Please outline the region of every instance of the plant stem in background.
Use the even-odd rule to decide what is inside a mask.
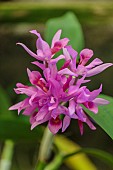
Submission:
[[[39,150],[38,161],[38,163],[36,167],[36,170],[43,170],[44,166],[45,168],[46,162],[49,158],[50,156],[52,143],[53,141],[53,137],[54,137],[52,133],[49,131],[48,127],[47,127],[44,132],[44,133],[41,143]]]
[[[0,166],[0,170],[10,170],[11,166],[12,158],[13,154],[14,144],[12,140],[6,140],[4,146],[3,151],[1,155]]]

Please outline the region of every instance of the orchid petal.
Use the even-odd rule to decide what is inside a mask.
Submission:
[[[37,85],[38,81],[41,77],[41,74],[37,71],[30,71],[27,67],[27,71],[29,79],[31,83],[31,84],[36,85]]]
[[[97,104],[96,104],[93,102],[85,102],[84,105],[87,109],[88,107],[88,111],[89,110],[95,113],[95,114],[98,113],[98,109]]]
[[[32,31],[28,31],[33,34],[34,34],[39,37],[40,37],[40,33],[39,33],[35,30],[30,30]]]
[[[63,48],[68,44],[69,40],[68,38],[64,38],[60,40],[57,42],[61,43],[61,47]]]
[[[51,118],[48,125],[49,130],[54,134],[56,134],[59,130],[60,129],[62,128],[62,121],[58,118],[55,119]]]
[[[96,130],[96,128],[91,121],[87,118],[86,121],[87,125],[91,128],[89,129]]]
[[[63,120],[63,124],[62,131],[63,132],[67,129],[70,124],[71,118],[69,116],[65,116]]]
[[[58,74],[64,75],[65,74],[73,76],[77,76],[77,74],[76,74],[68,69],[69,68],[65,68],[63,69],[59,71],[58,70]]]
[[[18,94],[26,94],[27,96],[31,96],[35,93],[33,92],[37,92],[37,89],[36,88],[31,86],[32,87],[22,88],[17,88],[13,90]]]
[[[59,41],[61,34],[62,30],[61,29],[57,31],[52,40],[52,43],[51,48],[53,48],[53,47],[55,43],[55,42]]]
[[[98,105],[104,105],[109,104],[109,101],[101,98],[97,98],[93,100],[94,103]]]
[[[43,70],[46,68],[44,64],[37,62],[39,61],[35,61],[31,63],[37,66]]]
[[[85,65],[88,61],[93,55],[93,51],[89,49],[83,49],[80,53],[80,63],[81,65]]]
[[[86,76],[88,77],[93,76],[97,74],[98,74],[103,71],[109,67],[113,65],[112,63],[106,63],[101,65],[100,65],[88,71],[87,72]]]
[[[29,55],[37,59],[37,55],[30,50],[27,46],[22,43],[15,43],[18,45],[22,46],[25,50],[26,51],[27,51]]]
[[[50,63],[56,63],[60,60],[65,58],[65,56],[63,55],[61,55],[56,58],[51,60]]]
[[[94,67],[103,63],[103,61],[98,58],[95,58],[90,64],[85,67],[88,69],[90,69]]]
[[[78,120],[79,130],[80,128],[80,134],[83,135],[83,122],[80,120]]]
[[[28,104],[29,100],[29,98],[27,98],[22,101],[10,107],[9,110],[18,110],[18,116],[20,112],[20,111],[24,109],[29,106],[29,102]]]
[[[76,109],[76,113],[78,117],[78,119],[82,121],[82,122],[86,122],[86,117],[81,106],[77,105]]]
[[[69,115],[72,116],[75,112],[75,101],[74,100],[70,100],[69,103],[69,108],[68,106],[69,111]]]
[[[102,91],[102,83],[99,88],[100,89],[97,89],[89,93],[90,94],[89,101],[91,101],[95,99]]]
[[[34,98],[35,99],[37,95],[37,93],[35,93],[30,97],[29,102],[29,103],[32,107],[34,103],[33,102]]]
[[[48,113],[48,111],[47,106],[43,106],[38,112],[36,116],[36,121],[38,122],[42,120],[43,118],[44,120],[44,118]]]
[[[65,57],[66,62],[67,61],[71,59],[70,55],[67,49],[65,48],[63,48],[63,53]]]
[[[77,58],[78,52],[73,49],[72,46],[66,46],[66,48],[69,53],[72,57],[72,59],[76,60],[75,59]],[[75,66],[76,68],[76,65]]]
[[[25,109],[23,113],[21,114],[26,115],[30,115],[34,112],[37,107],[38,106],[34,104],[33,106],[29,106],[26,108]]]
[[[31,121],[32,126],[31,124],[31,130],[37,126],[49,120],[50,118],[50,113],[48,114],[46,114],[44,118],[39,121],[36,121],[35,117],[33,123]],[[36,115],[37,115],[37,114],[36,113]]]

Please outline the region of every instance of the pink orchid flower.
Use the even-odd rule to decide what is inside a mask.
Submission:
[[[26,52],[27,50],[28,54],[38,60],[38,61],[31,62],[36,65],[42,69],[44,70],[45,66],[46,68],[47,63],[52,62],[52,59],[54,55],[55,54],[66,46],[69,40],[70,39],[66,38],[60,39],[61,33],[63,31],[59,30],[58,30],[56,34],[54,36],[52,40],[51,48],[48,44],[48,43],[43,40],[41,36],[36,30],[32,30],[31,32],[30,30],[30,33],[35,34],[38,38],[36,42],[36,49],[37,49],[36,53],[32,52],[27,46],[22,43],[17,43],[17,45],[21,45],[25,50]],[[53,59],[54,62],[58,62],[60,59],[64,59],[65,57],[62,55],[61,55],[55,59]],[[43,64],[39,62],[39,61],[43,61]]]
[[[78,54],[71,46],[67,46],[69,39],[67,38],[60,39],[61,34],[61,30],[58,31],[53,38],[51,47],[43,40],[41,36],[36,30],[32,30],[31,33],[36,35],[38,38],[36,42],[36,46],[37,50],[35,54],[22,43],[16,43],[23,47],[32,57],[38,60],[33,62],[31,62],[41,68],[43,72],[42,75],[37,71],[31,71],[27,69],[29,80],[31,84],[30,86],[19,83],[16,84],[17,87],[13,90],[18,94],[25,94],[27,97],[22,101],[10,107],[9,110],[18,110],[18,115],[22,110],[23,112],[22,114],[30,117],[31,129],[32,129],[41,124],[48,121],[48,127],[50,131],[55,134],[61,129],[63,133],[68,127],[70,125],[71,119],[77,120],[80,129],[80,133],[83,134],[83,123],[85,123],[93,130],[97,129],[93,124],[90,118],[84,109],[86,108],[95,114],[98,114],[98,105],[105,105],[109,103],[107,100],[97,97],[102,91],[102,84],[98,89],[91,91],[86,87],[88,86],[83,86],[84,83],[87,83],[91,80],[86,80],[86,77],[90,77],[94,75],[98,74],[113,65],[112,63],[107,63],[103,64],[103,63],[100,59],[96,58],[89,64],[86,63],[93,57],[93,51],[89,49],[83,49],[80,53],[80,57],[79,62],[77,58]],[[62,59],[64,59],[64,63],[58,71],[57,62]],[[55,58],[53,58],[55,54],[61,50],[63,48],[63,54]]]
[[[103,64],[103,63],[99,58],[95,58],[90,64],[86,65],[89,60],[93,55],[93,51],[89,49],[83,49],[80,53],[80,60],[77,64],[76,60],[77,62],[77,57],[78,53],[70,46],[67,46],[67,47],[62,50],[64,50],[64,54],[66,62],[67,63],[68,61],[68,66],[69,66],[71,71],[73,71],[76,75],[81,76],[86,75],[86,77],[90,77],[96,75],[100,73],[109,67],[113,65],[112,63],[107,63]]]

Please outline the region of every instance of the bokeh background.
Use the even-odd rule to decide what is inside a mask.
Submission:
[[[4,89],[7,94],[11,100],[12,104],[16,103],[20,99],[15,94],[13,90],[17,82],[27,83],[28,80],[26,72],[27,67],[31,69],[36,69],[36,67],[29,63],[34,60],[21,48],[18,46],[16,46],[16,42],[22,42],[27,45],[30,49],[35,50],[35,43],[36,37],[30,34],[29,30],[35,29],[39,31],[44,37],[45,24],[48,19],[61,16],[68,11],[72,11],[78,18],[81,24],[83,31],[85,39],[85,47],[90,48],[94,50],[94,57],[98,57],[105,62],[113,62],[113,1],[108,0],[104,1],[100,0],[96,1],[91,0],[89,1],[82,0],[78,1],[74,0],[73,1],[63,0],[37,0],[31,1],[23,0],[1,0],[0,3],[0,84]],[[96,131],[92,131],[85,125],[85,132],[83,136],[80,135],[79,130],[77,126],[77,122],[73,121],[72,120],[72,124],[64,134],[66,136],[77,143],[83,147],[93,147],[101,149],[109,152],[113,154],[113,143],[110,137],[98,126]],[[13,161],[12,165],[11,170],[31,170],[34,163],[33,155],[36,155],[36,151],[38,146],[37,142],[32,140],[31,142],[27,142],[21,141],[16,143],[14,152]],[[89,88],[92,89],[98,88],[101,83],[103,84],[103,94],[113,96],[113,68],[109,68],[109,69],[98,75],[93,77],[91,83],[89,83]],[[98,160],[91,157],[91,160],[95,163],[99,170],[111,170],[103,163]],[[68,168],[63,165],[60,169],[68,170]],[[3,144],[2,139],[0,139],[1,143],[1,150],[2,152]],[[9,114],[9,112],[6,113]]]

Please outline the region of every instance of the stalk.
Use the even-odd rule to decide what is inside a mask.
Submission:
[[[46,165],[48,159],[49,159],[51,151],[53,141],[53,137],[54,137],[52,133],[51,133],[48,128],[47,126],[44,132],[44,134],[42,138],[40,148],[39,149],[38,162],[36,166],[36,170],[43,170]]]
[[[3,151],[1,155],[0,166],[0,170],[10,170],[11,166],[12,158],[13,154],[14,144],[12,140],[6,140],[4,146]]]

